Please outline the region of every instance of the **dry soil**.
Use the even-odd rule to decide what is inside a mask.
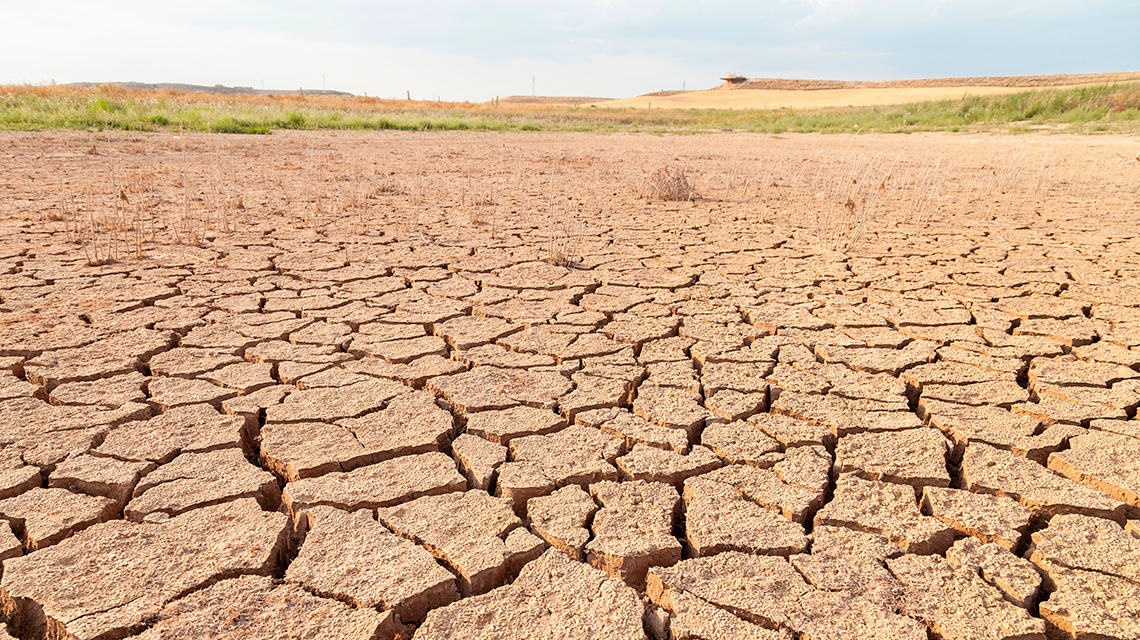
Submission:
[[[1132,138],[1036,136],[687,136],[299,133],[252,137],[7,132],[0,144],[0,637],[38,638],[946,638],[1140,638],[1140,144]],[[647,201],[643,178],[666,163],[684,169],[695,190],[691,202]]]

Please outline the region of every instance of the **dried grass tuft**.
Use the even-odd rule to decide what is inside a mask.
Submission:
[[[667,165],[658,169],[648,176],[643,185],[642,191],[645,197],[651,200],[676,201],[687,201],[692,199],[693,190],[684,170],[670,165]]]

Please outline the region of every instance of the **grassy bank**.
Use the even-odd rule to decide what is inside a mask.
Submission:
[[[94,89],[18,86],[0,87],[0,129],[17,130],[60,129],[180,130],[237,133],[266,133],[283,129],[384,130],[571,131],[613,132],[631,131],[683,133],[725,129],[760,132],[886,132],[999,130],[1018,131],[1042,129],[1074,133],[1140,133],[1140,82],[1073,89],[1031,91],[1023,93],[879,107],[837,108],[808,111],[774,110],[664,110],[614,109],[544,105],[504,105],[400,101],[350,97],[328,97],[219,95],[155,91],[130,91],[109,86]]]

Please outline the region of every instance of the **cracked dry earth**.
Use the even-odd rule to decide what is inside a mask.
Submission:
[[[156,245],[142,258],[91,267],[54,223],[13,215],[0,228],[0,611],[0,638],[436,638],[919,639],[1140,638],[1140,235],[1134,210],[1075,215],[1035,210],[985,220],[962,213],[870,232],[847,254],[820,252],[802,227],[748,219],[746,202],[629,205],[639,212],[580,220],[570,266],[548,262],[548,220],[505,212],[496,230],[426,217],[412,234],[379,227],[348,237],[335,225],[302,228],[269,215],[199,247]],[[640,138],[506,137],[518,166],[543,167],[545,148],[589,148],[597,162],[617,166]],[[653,161],[679,154],[695,163],[724,137],[645,142]],[[6,137],[14,170],[38,147],[75,147],[82,138],[39,134]],[[464,165],[446,155],[480,147],[486,136],[431,137],[442,175]],[[335,142],[396,152],[412,137],[362,136]],[[117,137],[102,152],[130,154],[166,139]],[[96,162],[74,150],[50,166],[74,177]],[[967,156],[978,148],[947,138],[949,151]],[[301,137],[275,136],[265,145],[296,146]]]

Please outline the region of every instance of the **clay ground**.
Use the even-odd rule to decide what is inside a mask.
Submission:
[[[0,134],[0,615],[18,638],[801,638],[1139,638],[1140,629],[1140,140],[1120,137],[914,135],[864,136],[302,133],[238,136],[71,132]],[[666,164],[684,170],[695,191],[687,202],[647,200],[647,175]]]

